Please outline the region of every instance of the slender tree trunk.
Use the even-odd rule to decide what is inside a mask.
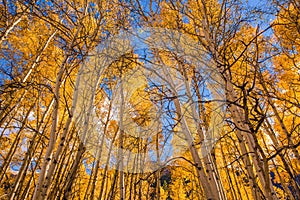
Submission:
[[[48,116],[49,112],[50,111],[53,104],[53,101],[51,101],[50,105],[49,105],[36,129],[36,131],[33,137],[30,142],[30,145],[27,152],[26,153],[24,160],[20,169],[17,177],[15,181],[13,189],[10,195],[10,200],[13,200],[16,194],[19,189],[19,184],[21,188],[22,186],[21,181],[23,180],[29,165],[31,162],[33,155],[34,157],[35,151],[42,138],[41,136],[38,136],[40,134],[40,130],[45,120]],[[38,137],[37,142],[36,140],[37,136]]]
[[[119,175],[119,180],[120,196],[120,200],[125,200],[125,194],[124,175],[124,159],[123,155],[124,143],[124,130],[123,123],[124,105],[124,98],[123,83],[122,76],[120,79],[120,89],[121,101],[120,110],[119,129],[120,133],[119,140],[119,146],[118,159],[119,167],[118,169],[120,174]]]
[[[46,191],[49,186],[50,185],[45,185],[44,180],[49,178],[50,177],[45,177],[46,173],[46,171],[49,165],[51,160],[51,156],[55,145],[56,137],[56,131],[58,120],[58,112],[59,108],[60,94],[59,90],[61,85],[63,81],[63,75],[65,70],[65,66],[68,61],[68,56],[66,56],[60,68],[56,78],[56,81],[54,93],[54,104],[52,116],[52,123],[50,133],[50,137],[47,148],[43,164],[36,187],[35,188],[35,193],[34,191],[33,199],[42,200],[46,195]]]
[[[174,98],[174,103],[176,111],[177,116],[180,121],[179,122],[188,144],[193,160],[195,163],[196,170],[199,182],[200,182],[204,190],[205,195],[207,199],[212,199],[210,200],[219,199],[219,197],[217,187],[214,183],[215,183],[215,179],[209,179],[205,173],[205,168],[204,168],[201,160],[193,140],[192,134],[191,134],[186,122],[185,117],[182,113],[182,109],[178,98]],[[170,86],[174,96],[178,97],[177,91],[176,91],[174,83],[168,71],[164,68],[162,68],[163,70],[164,75]],[[214,187],[211,186],[214,185]]]
[[[229,108],[230,111],[232,115],[233,120],[235,124],[239,130],[237,131],[237,135],[239,139],[245,138],[245,142],[248,147],[250,152],[254,152],[250,154],[252,158],[259,179],[263,187],[264,195],[267,199],[277,199],[277,197],[271,182],[268,171],[265,171],[267,166],[265,165],[268,163],[264,163],[258,156],[258,151],[257,153],[258,148],[257,143],[255,143],[252,133],[246,123],[245,116],[244,118],[242,112],[236,105],[232,104],[231,104]],[[227,98],[229,102],[236,102],[237,99],[231,83],[227,82],[226,89],[227,94]],[[238,131],[241,130],[243,131]],[[243,154],[243,149],[242,152]]]
[[[67,199],[65,200],[71,199],[72,186],[76,177],[76,173],[81,163],[82,156],[85,151],[84,144],[81,142],[80,142],[76,156],[71,169],[68,177],[67,178],[68,181],[64,192],[64,196],[63,199]]]
[[[31,112],[34,106],[34,103],[28,110],[26,114],[25,113],[24,121],[23,121],[21,126],[16,134],[16,136],[7,155],[6,156],[0,169],[0,185],[2,185],[2,184],[5,179],[4,180],[4,175],[5,175],[10,165],[12,159],[19,146],[19,143],[21,139],[21,135],[22,135],[24,128],[25,130],[26,125],[29,115]]]
[[[211,181],[211,186],[213,189],[213,191],[217,191],[220,199],[226,199],[226,197],[224,193],[222,184],[218,173],[218,169],[217,169],[215,160],[212,158],[211,153],[213,151],[213,147],[212,149],[208,149],[204,143],[203,145],[203,143],[206,138],[209,139],[214,139],[216,138],[211,138],[211,136],[207,135],[204,134],[201,127],[200,126],[200,116],[197,114],[195,105],[195,101],[194,101],[192,96],[190,84],[188,82],[188,78],[187,73],[184,67],[182,66],[181,65],[181,70],[183,73],[183,81],[185,86],[185,90],[188,98],[189,99],[190,107],[192,111],[192,116],[194,120],[194,122],[197,128],[197,135],[198,133],[200,139],[200,143],[204,146],[204,151],[202,151],[202,155],[204,162],[205,168],[208,176]],[[211,127],[213,129],[216,127]],[[214,124],[210,125],[214,126]],[[214,145],[213,143],[210,145]]]
[[[103,174],[102,182],[101,183],[100,192],[98,200],[102,200],[102,197],[104,200],[106,195],[105,194],[103,198],[104,191],[105,193],[104,189],[107,177],[108,170],[110,163],[109,163],[111,156],[111,155],[113,148],[114,143],[117,137],[117,135],[119,132],[119,130],[116,130],[116,131],[111,142],[108,152],[107,161],[106,159],[105,168]]]
[[[238,199],[236,195],[236,191],[235,193],[233,182],[227,167],[224,168],[226,169],[224,169],[226,173],[227,179],[229,184],[228,188],[229,186],[229,190],[232,198],[233,199],[237,200]],[[228,162],[227,161],[223,148],[225,147],[221,146],[220,147],[220,148],[222,156],[223,162],[225,165],[226,166]],[[239,194],[239,198],[242,199],[241,195]],[[239,193],[239,189],[238,192]]]

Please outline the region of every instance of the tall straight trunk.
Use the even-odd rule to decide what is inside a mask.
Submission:
[[[214,191],[218,193],[220,199],[226,199],[226,197],[219,175],[215,160],[212,156],[211,151],[213,151],[213,148],[209,150],[205,143],[203,144],[205,139],[215,139],[217,138],[212,138],[208,135],[205,135],[200,124],[200,117],[197,112],[196,109],[195,104],[195,100],[193,99],[190,84],[188,81],[188,76],[185,68],[181,65],[180,64],[181,70],[183,73],[183,80],[185,87],[186,94],[188,98],[188,102],[190,103],[191,113],[193,119],[197,129],[197,133],[199,136],[201,145],[204,146],[204,151],[201,152],[205,167],[207,175],[208,175],[212,187]],[[219,129],[217,127],[212,127],[212,130],[217,129]],[[208,142],[213,142],[209,145],[215,145],[212,143],[214,142],[210,141]],[[194,89],[198,90],[198,87]],[[215,126],[215,124],[210,125]],[[214,91],[211,92],[214,93]],[[215,133],[210,133],[213,134]]]
[[[111,186],[110,184],[110,189],[108,193],[107,198],[109,200],[114,200],[116,195],[118,191],[115,190],[117,190],[117,186],[116,186],[119,173],[120,174],[116,169],[115,172],[113,176],[113,180]]]
[[[182,131],[185,136],[186,139],[196,168],[197,176],[201,186],[203,187],[204,192],[207,199],[220,199],[217,187],[215,180],[210,178],[205,174],[205,170],[206,170],[203,165],[195,145],[194,140],[188,126],[184,115],[182,112],[182,108],[180,102],[178,98],[178,94],[175,88],[176,88],[172,78],[167,70],[163,67],[162,66],[163,73],[166,78],[167,81],[170,86],[172,92],[175,97],[174,102],[175,107],[177,116],[179,120],[179,124],[181,125]]]
[[[255,168],[258,175],[258,177],[263,187],[262,189],[266,198],[270,200],[277,199],[276,193],[274,190],[269,174],[268,167],[267,163],[262,161],[263,160],[258,154],[258,144],[255,140],[253,134],[250,129],[246,122],[243,112],[237,105],[231,104],[229,108],[230,111],[232,115],[233,120],[238,129],[237,134],[238,138],[244,138],[247,146],[249,150]],[[237,100],[232,84],[228,81],[227,80],[226,88],[227,98],[229,102],[236,102]],[[238,130],[243,130],[241,131]]]
[[[160,200],[160,185],[161,187],[160,181],[160,177],[161,175],[160,170],[159,168],[155,174],[156,182],[155,192],[156,190],[155,194],[156,192],[156,199],[159,200]],[[159,141],[159,136],[158,134],[160,133],[157,133],[156,136],[156,157],[158,164],[159,167],[160,165],[160,156]]]
[[[26,185],[26,186],[21,193],[21,189],[19,193],[16,193],[16,198],[14,199],[33,199],[31,198],[30,197],[30,196],[32,193],[34,189],[35,188],[30,189],[31,183],[33,180],[34,182],[34,177],[37,169],[38,169],[42,156],[43,152],[41,151],[37,157],[35,165],[31,173],[29,180]],[[25,177],[24,178],[25,180]]]
[[[232,198],[230,199],[238,199],[236,193],[234,189],[234,187],[232,179],[230,175],[230,173],[227,167],[224,168],[224,169],[226,173],[227,178],[229,185],[229,190]],[[221,153],[222,155],[223,162],[226,166],[228,162],[225,155],[223,148],[223,146],[220,146]],[[237,190],[237,191],[239,195],[239,199],[242,199],[241,195],[239,190]]]
[[[280,182],[282,185],[284,192],[288,198],[289,199],[293,200],[294,199],[295,199],[293,195],[290,190],[289,191],[288,185],[282,178],[282,176],[278,172],[278,168],[276,167],[275,169],[278,174]],[[265,138],[263,136],[262,139],[260,140],[262,140],[264,145],[267,150],[267,151],[269,158],[271,154],[269,150],[268,145]],[[274,159],[271,160],[271,161],[274,166],[276,166],[276,163]],[[291,184],[294,186],[293,181]],[[276,146],[275,148],[277,149]]]
[[[34,103],[33,105],[31,105],[24,117],[24,119],[21,126],[18,131],[17,130],[16,136],[12,143],[7,155],[6,156],[0,169],[0,184],[1,186],[4,180],[5,180],[4,177],[9,167],[13,157],[19,146],[19,143],[21,139],[22,133],[23,135],[23,130],[25,129],[28,118],[32,110],[35,105]]]
[[[67,178],[67,184],[64,193],[64,199],[71,199],[72,190],[72,186],[76,177],[76,173],[79,168],[80,163],[82,158],[82,156],[85,151],[84,144],[81,142],[80,142],[75,159],[75,160],[72,165],[72,169],[71,167],[70,172]],[[47,196],[49,195],[48,193]]]
[[[33,156],[34,156],[36,148],[40,142],[42,138],[41,136],[38,137],[38,134],[40,134],[40,130],[45,120],[48,116],[49,112],[50,111],[54,101],[52,100],[47,108],[47,109],[43,115],[41,120],[36,129],[36,131],[33,137],[30,142],[30,145],[27,152],[26,153],[24,160],[18,174],[16,179],[14,185],[13,189],[10,194],[10,199],[13,200],[16,194],[19,189],[19,184],[21,188],[22,185],[20,185],[22,180],[23,180],[25,175]],[[38,138],[36,141],[37,136]]]
[[[65,66],[68,61],[69,56],[66,56],[62,64],[59,69],[59,70],[57,74],[55,87],[54,92],[54,104],[52,114],[52,118],[50,134],[49,140],[44,159],[43,165],[40,172],[38,181],[34,192],[33,199],[42,200],[46,195],[46,191],[44,190],[48,188],[48,185],[45,185],[44,181],[45,179],[46,171],[49,165],[52,158],[52,152],[53,152],[56,140],[56,131],[58,120],[58,113],[60,97],[60,93],[59,90],[63,81],[63,75],[65,70]]]
[[[300,156],[298,151],[297,148],[294,147],[295,145],[292,139],[291,138],[291,134],[289,133],[285,124],[281,118],[280,116],[277,108],[273,102],[273,101],[269,93],[265,82],[263,78],[263,76],[261,72],[258,67],[258,64],[256,64],[256,70],[257,70],[259,75],[258,75],[260,83],[262,86],[264,95],[266,96],[268,102],[272,109],[274,113],[275,117],[279,123],[281,128],[287,139],[290,146],[294,146],[292,148],[292,150],[294,154],[297,159],[298,164],[300,164]]]
[[[264,196],[268,199],[278,199],[275,192],[270,179],[268,171],[269,171],[266,159],[262,162],[257,152],[259,148],[257,142],[251,132],[248,124],[246,124],[245,116],[240,108],[236,105],[233,104],[238,101],[238,99],[234,90],[233,85],[230,81],[230,77],[224,69],[218,68],[218,72],[223,75],[223,77],[226,83],[226,97],[229,102],[233,103],[229,105],[229,111],[231,112],[233,120],[237,128],[244,131],[237,131],[238,138],[244,138],[247,146],[250,152],[254,152],[251,155],[256,172],[261,183],[263,187]],[[228,63],[222,56],[220,56],[217,50],[218,48],[215,43],[215,35],[210,30],[210,20],[208,19],[207,8],[204,0],[201,0],[201,10],[203,19],[202,20],[202,25],[205,42],[202,43],[206,45],[207,50],[213,55],[213,61],[212,65],[216,66],[220,66],[221,63]],[[257,192],[255,190],[254,195],[256,196]],[[247,157],[245,159],[249,160]]]
[[[56,82],[54,92],[54,96],[55,100],[54,105],[52,116],[52,121],[49,140],[43,165],[40,174],[34,193],[33,198],[38,200],[46,198],[48,190],[51,184],[50,179],[52,179],[53,172],[56,166],[55,161],[52,157],[52,155],[57,137],[56,136],[56,132],[58,120],[60,95],[60,88],[66,77],[63,79],[65,70],[66,72],[66,67],[69,63],[71,56],[70,52],[73,48],[73,46],[76,42],[80,33],[83,27],[83,23],[80,23],[77,28],[77,29],[72,38],[72,39],[68,45],[67,48],[69,52],[67,52],[65,57],[59,68],[58,73],[56,77]],[[85,2],[84,9],[83,16],[87,16],[87,2]],[[68,117],[71,118],[66,125],[66,127],[69,127],[71,120],[73,116],[71,115]],[[91,44],[87,48],[87,52],[91,48]],[[59,156],[60,152],[56,152],[56,156]],[[46,170],[49,169],[50,174],[46,173]],[[51,169],[49,167],[51,163]],[[66,130],[65,134],[68,132]],[[74,111],[73,107],[72,108]]]
[[[296,195],[297,195],[299,199],[300,195],[300,191],[299,186],[294,175],[290,166],[286,159],[284,154],[281,152],[278,153],[278,154],[282,163],[283,163],[284,169],[286,170],[290,177],[292,185],[293,185],[296,191]],[[266,119],[264,124],[263,125],[264,128],[269,137],[270,137],[275,148],[275,150],[279,150],[280,148],[280,146],[275,133],[271,126],[271,125],[268,119]],[[281,181],[286,188],[288,195],[290,192],[289,188],[288,190],[288,185],[282,181]]]
[[[114,143],[116,139],[119,132],[119,130],[117,130],[114,134],[113,138],[110,145],[108,152],[107,160],[106,161],[104,170],[103,175],[103,176],[100,189],[100,193],[98,199],[99,200],[105,199],[106,193],[105,195],[105,191],[108,191],[103,188],[105,188],[106,178],[107,180],[106,176],[107,177],[108,170],[110,163],[109,163],[111,156],[113,148]],[[108,185],[107,183],[106,186]]]
[[[119,129],[120,133],[119,138],[119,147],[118,158],[119,168],[118,166],[119,174],[119,180],[120,196],[120,200],[125,200],[125,194],[124,175],[124,160],[123,156],[124,142],[124,130],[123,123],[124,105],[124,98],[123,83],[122,76],[120,79],[120,93],[121,99],[120,106],[120,110]]]
[[[92,179],[91,188],[90,199],[93,200],[94,198],[95,188],[98,176],[99,166],[100,168],[100,162],[102,154],[103,148],[105,141],[105,136],[107,133],[107,129],[109,124],[109,120],[111,116],[112,103],[109,104],[108,113],[105,122],[103,130],[100,141],[100,146],[98,152],[97,150],[96,159],[97,159],[95,169],[94,178]],[[103,182],[105,181],[103,180],[102,180]],[[103,178],[105,178],[104,176]]]
[[[72,104],[71,108],[68,114],[69,114],[64,126],[63,131],[60,137],[59,144],[55,153],[55,154],[52,159],[49,166],[44,183],[45,187],[43,196],[47,197],[48,193],[49,195],[49,190],[53,175],[54,172],[61,154],[61,153],[65,147],[65,143],[73,118],[75,110],[77,104],[78,96],[78,91],[80,80],[80,75],[78,75],[76,80],[73,97]],[[94,93],[93,93],[91,98],[93,99],[90,101],[93,101],[94,95]],[[82,68],[81,68],[78,73],[80,74]],[[87,127],[83,130],[86,131],[87,131]]]
[[[90,177],[87,190],[86,193],[86,195],[89,195],[89,197],[87,196],[84,198],[92,200],[96,197],[94,197],[95,193],[95,189],[97,182],[99,169],[100,167],[100,157],[101,155],[98,150],[96,156],[96,165],[94,166],[91,174]],[[91,189],[89,189],[89,187],[91,184]]]
[[[69,180],[70,175],[72,171],[73,164],[75,161],[73,160],[75,156],[75,160],[78,152],[78,146],[80,146],[75,144],[80,143],[80,141],[75,137],[74,139],[71,134],[70,136],[66,141],[66,147],[62,153],[62,154],[59,161],[58,162],[58,168],[55,173],[53,179],[52,186],[50,189],[52,194],[48,194],[48,198],[51,199],[55,199],[59,196],[64,196],[65,189],[70,181],[75,181],[73,180]],[[72,164],[70,167],[65,165],[68,164]],[[73,147],[69,150],[69,145]],[[74,133],[75,132],[75,128],[74,128],[73,132]],[[73,152],[74,154],[70,153],[68,152]],[[74,155],[75,153],[76,151],[76,155]]]

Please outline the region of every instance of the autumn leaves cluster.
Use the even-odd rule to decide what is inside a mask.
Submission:
[[[0,7],[0,199],[184,199],[300,199],[299,137],[300,129],[299,103],[300,87],[300,5],[297,0],[281,1],[266,1],[270,8],[266,10],[239,0],[206,1],[200,0],[194,1],[134,0],[130,1],[38,0],[30,1],[2,0]],[[125,34],[141,34],[146,45],[137,50],[125,41],[129,37],[119,37]],[[120,55],[111,53],[126,43],[130,48]],[[118,38],[120,46],[104,45],[112,38]],[[153,44],[159,44],[167,48],[158,48]],[[140,33],[147,29],[147,34]]]

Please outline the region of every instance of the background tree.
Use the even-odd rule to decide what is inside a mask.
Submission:
[[[265,11],[262,6],[236,0],[208,1],[175,1],[153,0],[145,1],[133,0],[129,1],[41,0],[32,1],[2,0],[0,6],[0,199],[249,199],[300,199],[299,150],[299,54],[300,19],[299,4],[296,0],[282,1],[261,1],[270,7]],[[221,118],[216,109],[220,102],[213,94],[207,95],[217,83],[209,85],[204,73],[212,72],[214,80],[225,85],[223,106],[225,111]],[[127,33],[144,37],[134,40],[146,43],[142,47],[131,41],[123,40],[117,47],[109,43],[111,38],[128,39]],[[203,144],[213,138],[218,138],[210,150],[203,149]],[[149,36],[134,31],[152,29]],[[220,131],[216,135],[210,130],[217,127]],[[112,53],[126,47],[126,52]],[[109,44],[107,50],[103,51],[104,44]],[[171,29],[175,33],[171,36],[167,34]],[[175,43],[163,44],[169,40]]]

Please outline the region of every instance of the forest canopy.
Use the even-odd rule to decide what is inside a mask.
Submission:
[[[273,199],[300,200],[300,55],[300,3],[296,0],[264,0],[260,1],[236,0],[94,0],[0,0],[0,200],[46,199],[151,200],[208,199],[212,200]]]

